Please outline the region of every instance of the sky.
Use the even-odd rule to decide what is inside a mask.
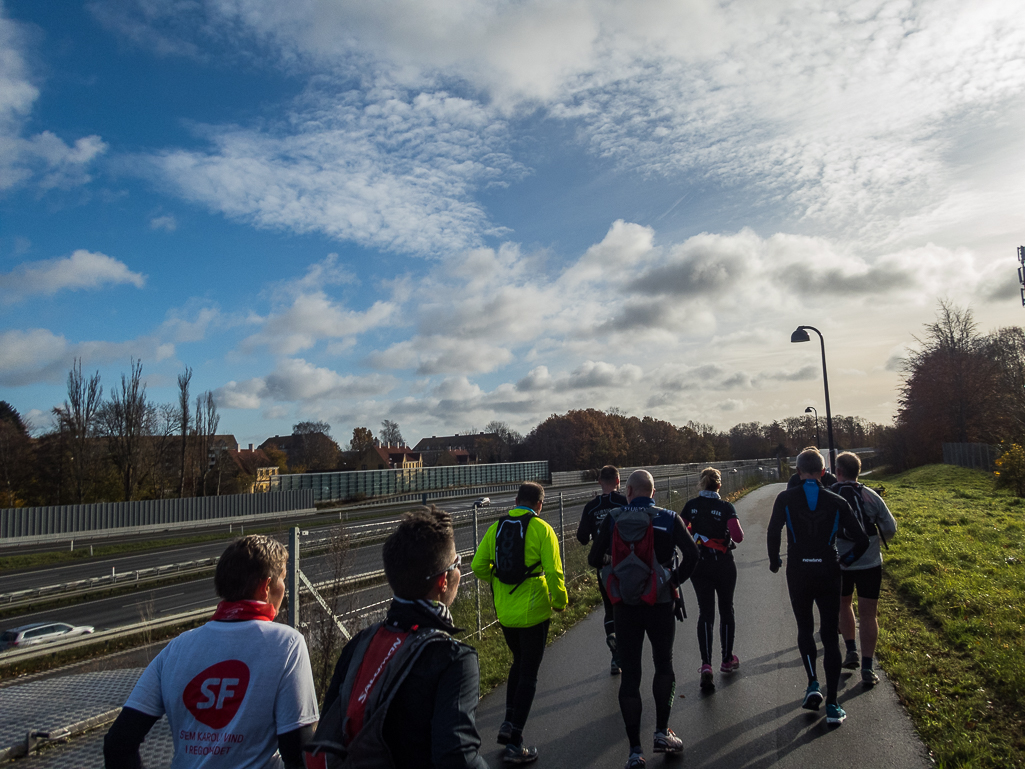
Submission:
[[[110,391],[139,359],[151,401],[173,403],[178,373],[193,368],[192,390],[214,392],[223,431],[256,445],[304,420],[326,420],[343,446],[357,427],[396,421],[408,443],[503,422],[523,433],[554,413],[585,407],[716,427],[824,411],[820,345],[789,343],[797,325],[813,325],[825,336],[832,411],[888,424],[895,412],[901,359],[943,298],[972,309],[982,331],[1022,323],[1016,250],[1025,240],[1025,18],[1019,1],[631,0],[291,0],[0,0],[0,393],[40,431],[48,429],[75,358]]]

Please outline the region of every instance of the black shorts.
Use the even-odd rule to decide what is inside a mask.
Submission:
[[[882,571],[882,565],[870,568],[854,570],[846,570],[842,572],[842,582],[841,595],[845,597],[853,595],[856,588],[859,598],[878,600],[880,594]]]

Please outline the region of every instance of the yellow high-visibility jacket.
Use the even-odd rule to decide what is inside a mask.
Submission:
[[[568,600],[557,535],[548,523],[538,517],[528,525],[524,546],[526,565],[540,561],[543,574],[528,579],[512,592],[514,586],[503,583],[493,575],[497,521],[491,525],[485,534],[472,560],[472,569],[478,579],[492,585],[496,612],[500,623],[508,627],[528,627],[539,624],[550,618],[553,608],[560,610],[567,606]],[[534,511],[525,507],[515,507],[508,514],[515,518]]]

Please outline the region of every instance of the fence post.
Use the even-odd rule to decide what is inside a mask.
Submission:
[[[565,542],[564,511],[564,504],[563,493],[560,491],[559,498],[559,512],[560,534],[559,538],[561,557],[564,573],[565,575],[566,565]]]
[[[475,576],[475,582],[477,635],[478,639],[482,638],[481,591],[481,580]],[[473,523],[474,545],[474,554],[479,547],[478,506],[476,501],[473,506]]]
[[[291,527],[289,534],[289,543],[288,547],[289,557],[287,576],[287,589],[289,598],[288,623],[292,628],[298,628],[299,622],[298,572],[299,568],[299,527]]]

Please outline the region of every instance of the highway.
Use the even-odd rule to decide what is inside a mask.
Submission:
[[[145,588],[126,594],[10,616],[1,621],[4,628],[11,628],[34,622],[59,621],[77,625],[92,625],[97,631],[121,627],[152,618],[160,618],[216,605],[217,599],[210,575],[164,587]],[[347,527],[347,531],[362,530],[364,538],[376,532],[378,541],[353,547],[340,556],[330,552],[304,557],[300,542],[300,568],[313,583],[363,576],[381,571],[381,538],[399,517],[393,514],[372,523],[361,522]],[[189,560],[221,554],[227,542],[222,541],[137,555],[71,564],[18,576],[30,577],[37,583],[53,584],[68,579],[81,579],[80,574],[91,574],[90,569],[109,575],[112,565],[120,571],[134,565],[145,568],[182,559]],[[475,546],[472,522],[472,510],[450,508],[461,523],[456,530],[456,546],[466,559],[472,556]],[[336,612],[343,617],[360,612],[365,604],[387,599],[387,588],[380,588],[353,603],[352,596],[345,596],[337,601]],[[492,498],[491,509],[481,509],[479,532],[481,537],[489,523],[504,514],[513,501],[505,496]],[[590,492],[577,493],[581,501],[566,512],[566,533],[572,537],[583,499],[590,497]],[[338,532],[337,526],[309,530],[309,538],[321,539]],[[545,517],[557,524],[558,502],[553,507],[545,509]],[[8,590],[8,575],[4,576],[4,588]]]

